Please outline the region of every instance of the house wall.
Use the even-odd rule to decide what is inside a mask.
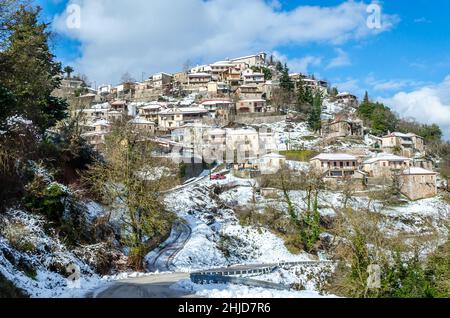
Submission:
[[[402,175],[401,178],[401,192],[405,195],[412,200],[416,200],[433,197],[437,194],[437,190],[436,175]]]
[[[378,178],[381,177],[389,177],[391,176],[393,171],[396,170],[400,170],[405,169],[411,166],[411,164],[409,161],[405,161],[401,162],[395,161],[382,160],[374,163],[368,164],[364,164],[363,170],[368,173],[372,177]]]

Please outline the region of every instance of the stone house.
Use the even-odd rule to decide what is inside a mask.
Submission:
[[[400,155],[412,158],[416,153],[423,153],[425,149],[424,140],[423,138],[417,135],[410,133],[406,134],[398,132],[394,132],[382,137],[382,147],[383,151],[387,152],[392,153],[398,152]]]
[[[158,121],[158,114],[162,111],[166,109],[167,105],[163,103],[156,102],[152,102],[150,103],[145,105],[138,108],[138,114],[139,116],[144,118],[149,121],[151,121],[157,123]]]
[[[150,135],[154,135],[156,128],[155,130],[156,125],[155,122],[148,120],[147,119],[143,117],[138,116],[136,117],[130,121],[130,123],[135,130],[135,131],[145,133]]]
[[[363,170],[369,174],[369,177],[377,178],[388,177],[392,176],[393,173],[397,173],[405,169],[413,166],[412,160],[408,158],[389,154],[382,153],[373,158],[371,158],[363,162]]]
[[[261,157],[259,160],[259,169],[262,174],[274,174],[276,173],[286,165],[286,157],[282,155],[275,153],[271,153]]]
[[[212,118],[219,118],[223,119],[227,121],[229,117],[230,113],[234,111],[234,104],[232,101],[224,99],[215,99],[213,100],[204,100],[200,105],[209,111],[210,114]]]
[[[265,81],[264,75],[263,73],[255,72],[251,69],[246,69],[246,70],[242,72],[242,77],[245,85],[257,84],[255,85],[263,84]]]
[[[321,135],[326,138],[340,138],[352,136],[355,137],[363,138],[364,134],[364,129],[363,122],[358,119],[354,120],[350,119],[337,119],[333,121],[323,121],[322,124]]]
[[[180,127],[186,124],[192,123],[201,122],[203,118],[209,116],[209,111],[204,108],[198,107],[184,107],[182,108],[175,108],[164,110],[158,113],[158,128],[163,131],[167,131],[175,129]]]
[[[323,153],[311,159],[310,162],[311,166],[315,169],[322,172],[327,178],[335,178],[354,177],[359,167],[359,159],[355,156],[346,154],[330,153]]]
[[[172,82],[173,81],[173,77],[172,75],[167,73],[162,72],[160,73],[154,74],[152,77],[152,82],[153,88],[161,90],[168,87]]]
[[[421,168],[413,167],[405,170],[403,172],[400,176],[401,188],[401,192],[411,200],[416,200],[433,197],[437,195],[437,173]]]
[[[241,85],[236,91],[236,95],[241,99],[258,99],[262,98],[263,92],[262,87],[254,84],[250,85]]]
[[[358,98],[354,95],[347,92],[343,92],[338,94],[337,94],[335,98],[336,99],[336,103],[344,108],[357,108],[358,106]]]
[[[263,99],[242,99],[244,100],[239,100],[236,104],[236,109],[237,113],[259,113],[266,112],[268,111],[266,103],[267,102]]]

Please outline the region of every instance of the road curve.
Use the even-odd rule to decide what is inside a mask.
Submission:
[[[191,293],[176,289],[170,287],[180,280],[189,279],[189,274],[185,273],[168,273],[166,274],[160,274],[125,280],[116,282],[104,290],[94,293],[88,296],[95,298],[113,298],[117,299],[130,298],[194,298],[195,296]]]
[[[184,247],[189,240],[191,236],[192,232],[191,228],[184,221],[178,220],[174,223],[170,237],[163,243],[161,247],[153,251],[147,255],[146,260],[146,264],[148,272],[166,272],[171,271],[173,266],[173,262],[175,258],[178,254]]]

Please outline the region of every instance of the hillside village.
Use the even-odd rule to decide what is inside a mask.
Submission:
[[[101,85],[95,90],[88,87],[81,79],[63,78],[61,86],[53,95],[66,98],[70,101],[72,114],[81,118],[84,138],[96,149],[101,151],[112,122],[129,117],[130,124],[137,130],[147,132],[168,153],[173,153],[174,148],[186,158],[202,157],[204,150],[225,148],[221,152],[243,151],[243,158],[237,162],[225,161],[241,174],[259,173],[284,166],[286,161],[285,153],[312,149],[317,156],[309,158],[312,166],[321,171],[328,182],[336,186],[344,180],[351,179],[361,188],[380,185],[395,177],[400,179],[402,193],[410,199],[415,200],[436,196],[438,186],[446,186],[435,171],[436,159],[428,155],[424,138],[413,133],[389,132],[377,137],[358,115],[359,100],[356,96],[348,92],[338,92],[323,80],[315,79],[313,75],[297,74],[287,74],[294,90],[309,90],[314,94],[319,93],[323,101],[320,114],[320,128],[314,136],[317,140],[316,144],[306,143],[293,144],[289,138],[290,128],[277,132],[270,128],[271,124],[284,121],[293,125],[301,125],[302,121],[294,105],[280,103],[279,97],[282,93],[280,81],[285,67],[264,52],[246,56],[194,67],[176,74],[159,73],[142,82],[127,81],[117,86]],[[341,141],[348,141],[347,147],[328,147]],[[224,158],[214,158],[213,162],[222,162]]]
[[[64,67],[50,51],[48,25],[39,20],[40,9],[32,7],[17,7],[19,0],[11,0],[0,14],[0,24],[7,32],[0,39],[0,277],[0,297],[50,298],[65,297],[119,298],[138,297],[218,297],[241,298],[291,297],[296,298],[327,297],[385,298],[420,297],[448,297],[448,255],[450,208],[450,147],[439,126],[422,124],[408,119],[371,98],[368,92],[361,98],[311,74],[290,73],[288,66],[265,52],[194,66],[187,63],[178,74],[158,73],[138,82],[125,73],[119,85],[94,85],[68,65]]]

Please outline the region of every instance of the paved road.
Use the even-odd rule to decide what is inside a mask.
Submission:
[[[183,291],[172,289],[171,286],[177,282],[184,279],[189,279],[189,274],[183,273],[171,273],[167,274],[161,274],[155,275],[120,281],[115,283],[106,289],[89,296],[97,298],[193,298],[195,295]]]
[[[174,259],[178,254],[184,247],[189,240],[191,236],[192,232],[191,228],[183,221],[176,221],[173,226],[171,234],[169,238],[162,245],[162,247],[153,251],[148,255],[146,260],[147,268],[148,272],[154,272],[158,271],[162,272],[171,271],[173,264]]]

